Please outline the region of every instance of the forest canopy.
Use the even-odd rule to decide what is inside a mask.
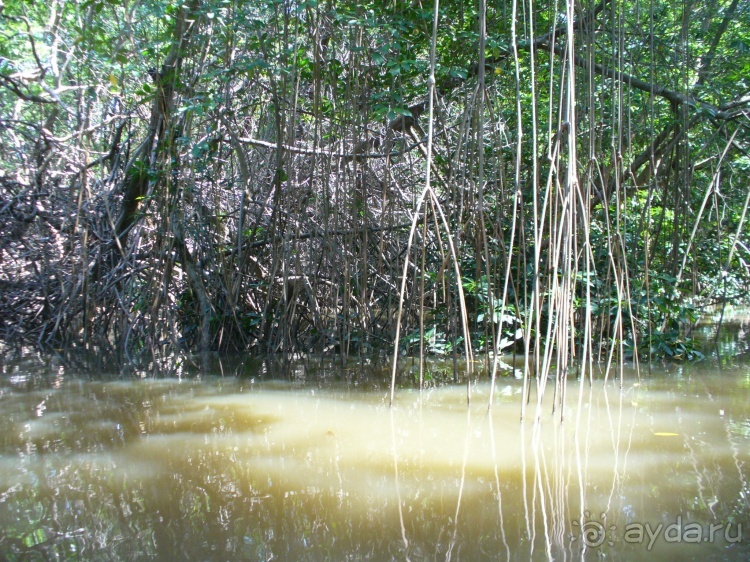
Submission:
[[[733,0],[488,1],[431,3],[419,1],[70,0],[0,2],[0,337],[5,347],[88,348],[159,370],[181,351],[227,350],[371,355],[398,346],[407,354],[488,353],[517,348],[542,365],[638,356],[688,359],[699,355],[688,333],[701,307],[746,300],[750,278],[746,213],[750,196],[750,3]]]

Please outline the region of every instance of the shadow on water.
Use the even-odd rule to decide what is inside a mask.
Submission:
[[[0,555],[9,560],[501,560],[745,560],[750,554],[749,456],[750,452],[750,371],[742,347],[731,362],[722,356],[694,364],[653,366],[647,374],[626,370],[621,381],[568,382],[565,423],[548,409],[539,422],[519,421],[522,383],[509,375],[500,380],[495,406],[487,413],[489,385],[484,376],[474,385],[472,406],[466,407],[464,388],[441,382],[453,378],[439,362],[430,363],[430,387],[418,393],[409,362],[404,364],[395,407],[388,408],[388,367],[314,360],[288,362],[209,356],[196,368],[185,365],[174,378],[120,377],[102,365],[87,371],[84,356],[71,363],[59,357],[5,361],[0,382]]]

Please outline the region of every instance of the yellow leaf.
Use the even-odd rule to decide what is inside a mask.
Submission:
[[[656,436],[667,437],[679,436],[678,435],[680,434],[669,432],[657,432],[653,434]]]

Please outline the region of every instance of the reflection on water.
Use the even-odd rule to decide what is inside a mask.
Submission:
[[[743,560],[750,554],[749,457],[750,449],[750,368],[704,364],[673,366],[641,377],[627,371],[622,382],[569,383],[564,424],[557,415],[544,415],[540,424],[519,423],[521,383],[503,379],[497,403],[487,414],[488,385],[481,381],[473,391],[473,406],[466,408],[464,388],[450,385],[423,391],[400,389],[394,409],[389,409],[385,376],[296,365],[284,380],[268,372],[255,376],[125,381],[82,378],[53,365],[49,375],[6,365],[0,385],[0,559],[163,560],[641,560]]]
[[[747,361],[750,350],[750,315],[745,307],[740,309],[727,308],[723,311],[720,309],[710,314],[706,314],[702,317],[697,329],[692,335],[701,345],[705,354],[722,363],[731,363],[735,364],[739,361]]]

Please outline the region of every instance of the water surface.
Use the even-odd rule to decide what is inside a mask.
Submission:
[[[465,386],[435,385],[421,393],[411,387],[409,374],[389,409],[387,383],[382,371],[297,362],[281,374],[249,363],[239,376],[221,376],[228,369],[208,368],[199,377],[164,379],[85,376],[57,363],[32,372],[24,362],[6,363],[0,385],[0,553],[9,560],[549,560],[745,560],[750,554],[749,456],[750,452],[750,370],[742,360],[730,364],[710,358],[697,364],[624,371],[620,380],[569,381],[563,414],[552,411],[552,389],[548,388],[537,423],[534,391],[526,419],[520,422],[522,382],[508,376],[500,380],[496,403],[488,413],[489,383],[483,378],[474,385],[472,405],[467,408]]]

